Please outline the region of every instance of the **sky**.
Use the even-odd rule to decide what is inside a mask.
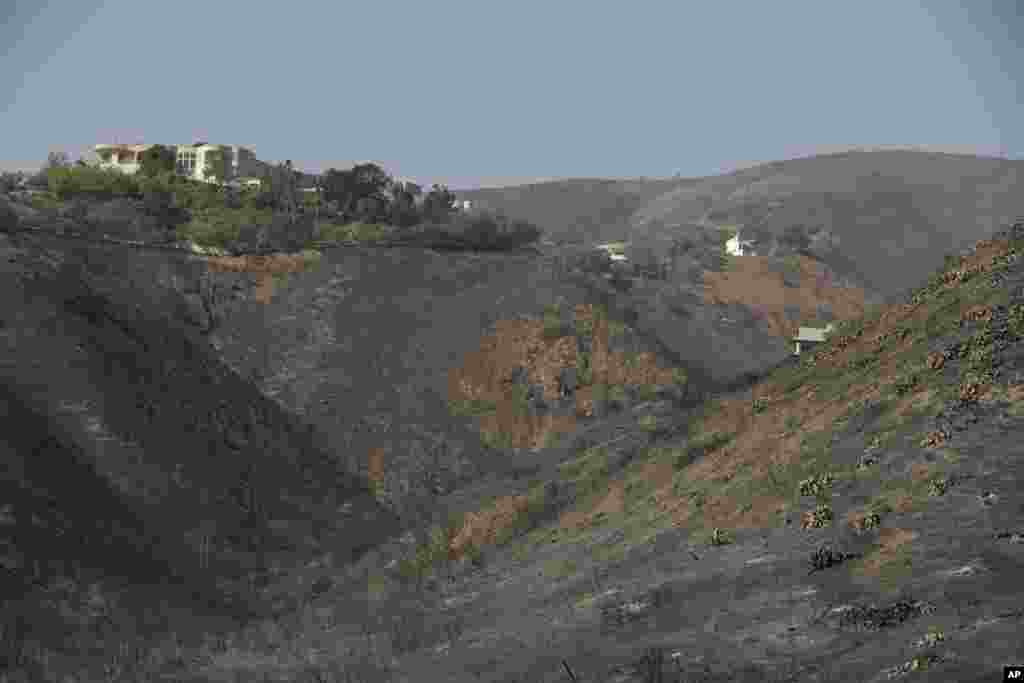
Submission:
[[[1,0],[0,22],[0,170],[38,168],[50,150],[80,158],[101,142],[180,144],[199,141],[249,146],[265,162],[286,160],[308,173],[372,160],[397,177],[463,189],[572,177],[694,177],[723,173],[754,164],[855,148],[906,147],[1024,159],[1024,98],[1018,93],[1024,70],[1024,4],[1021,0],[776,0],[630,0],[515,0],[392,0],[388,3],[329,0],[277,3],[225,0]]]

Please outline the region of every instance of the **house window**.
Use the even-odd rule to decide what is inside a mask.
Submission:
[[[196,151],[183,151],[178,153],[178,165],[182,172],[191,173],[195,167],[196,161]]]

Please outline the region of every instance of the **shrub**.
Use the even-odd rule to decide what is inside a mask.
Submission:
[[[939,497],[945,494],[949,486],[948,480],[941,478],[935,479],[930,482],[928,488],[928,495],[931,497]]]
[[[643,415],[638,420],[638,425],[642,430],[650,432],[656,431],[658,427],[658,422],[656,417],[652,415]]]
[[[833,519],[833,515],[831,507],[826,504],[820,504],[812,511],[805,514],[802,526],[805,528],[822,528],[830,525]]]
[[[875,510],[873,510],[865,514],[861,523],[861,528],[865,530],[869,530],[877,528],[881,526],[881,513]]]
[[[826,473],[821,475],[817,475],[804,479],[799,482],[799,494],[802,496],[821,496],[833,484],[834,480],[830,473]]]
[[[62,200],[82,196],[98,198],[129,197],[136,197],[140,195],[139,185],[136,179],[119,171],[87,167],[55,167],[47,170],[48,186],[53,195]]]
[[[270,212],[251,209],[215,209],[211,208],[195,212],[193,219],[178,229],[180,238],[190,240],[201,246],[222,248],[239,239],[243,226],[254,225],[269,225],[274,218]]]
[[[733,541],[727,531],[716,527],[713,530],[710,539],[711,545],[716,546],[726,545]]]
[[[25,178],[25,174],[20,172],[2,172],[0,175],[0,193],[6,193],[17,189]]]
[[[503,215],[486,212],[479,212],[474,214],[457,213],[451,216],[444,222],[436,225],[433,237],[442,243],[459,248],[500,251],[513,249],[536,242],[543,233],[540,228],[526,221],[510,219]]]
[[[752,409],[754,414],[758,414],[762,413],[767,409],[768,401],[763,398],[755,398],[752,403]]]

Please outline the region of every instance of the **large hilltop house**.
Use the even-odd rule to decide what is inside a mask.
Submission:
[[[236,145],[223,145],[198,142],[191,144],[166,146],[176,151],[177,173],[197,180],[209,181],[204,174],[206,163],[206,155],[212,151],[221,151],[225,153],[229,167],[229,180],[239,181],[247,185],[257,185],[266,167],[265,163],[258,160],[250,149]],[[102,168],[115,169],[131,175],[139,171],[142,154],[154,144],[97,144],[94,148],[99,158],[98,166]]]

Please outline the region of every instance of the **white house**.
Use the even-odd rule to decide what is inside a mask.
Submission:
[[[834,325],[830,323],[824,328],[806,327],[799,327],[798,333],[793,340],[795,344],[794,355],[799,356],[802,351],[810,349],[825,341],[827,333],[833,329]]]
[[[262,175],[265,165],[257,159],[250,149],[236,145],[223,145],[198,142],[192,144],[166,146],[175,151],[177,173],[199,180],[207,182],[204,172],[208,154],[213,151],[220,151],[224,153],[229,165],[228,180]],[[134,174],[139,170],[143,153],[155,145],[151,144],[97,144],[94,148],[99,158],[99,168],[116,169],[125,173]]]
[[[625,261],[628,259],[623,252],[626,244],[622,242],[614,242],[596,245],[596,248],[604,251],[608,254],[612,261]]]
[[[743,240],[739,232],[726,242],[726,249],[728,254],[736,256],[753,255],[753,242],[749,240]]]

